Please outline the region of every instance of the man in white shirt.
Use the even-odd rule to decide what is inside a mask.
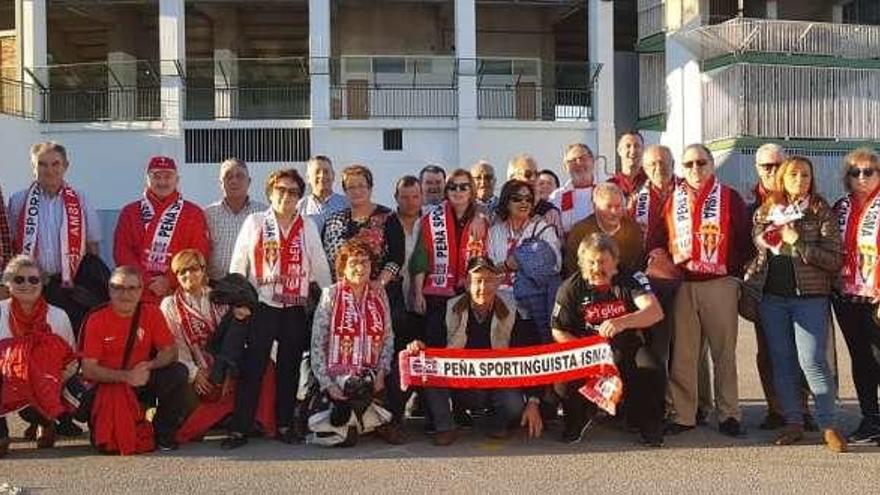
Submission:
[[[316,155],[307,162],[307,179],[310,191],[298,202],[297,206],[300,212],[314,221],[320,234],[322,233],[325,219],[334,213],[347,208],[351,205],[346,195],[333,192],[333,185],[335,177],[331,159],[323,155]]]
[[[563,236],[567,234],[575,224],[591,215],[594,211],[592,192],[594,184],[594,154],[587,144],[579,143],[568,145],[564,157],[564,167],[570,178],[564,185],[551,194],[550,200],[560,211]]]

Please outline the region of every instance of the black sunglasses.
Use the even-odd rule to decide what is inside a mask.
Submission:
[[[17,275],[12,278],[12,282],[17,285],[21,285],[26,282],[32,285],[40,285],[42,281],[39,276],[28,276],[26,277],[21,275]]]
[[[533,203],[533,195],[515,193],[510,196],[510,201],[516,203],[520,203],[524,202]]]
[[[708,165],[709,163],[707,160],[700,159],[696,160],[686,161],[682,163],[682,166],[687,169],[691,169],[695,164],[698,167],[703,167]]]
[[[458,191],[459,192],[464,192],[469,191],[471,187],[470,183],[451,183],[446,186],[446,190],[452,192]]]
[[[873,176],[877,170],[873,167],[867,168],[862,168],[854,167],[847,170],[847,175],[852,178],[857,178],[862,177],[869,178]]]

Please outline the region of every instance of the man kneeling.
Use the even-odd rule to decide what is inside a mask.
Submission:
[[[82,367],[85,378],[98,383],[91,418],[92,442],[100,451],[125,455],[152,451],[157,444],[161,450],[176,450],[175,432],[187,412],[188,372],[186,367],[177,361],[177,350],[174,339],[157,305],[148,303],[140,304],[143,282],[138,268],[122,265],[112,272],[109,284],[110,305],[92,313],[87,317],[82,338]],[[159,402],[152,423],[147,422],[139,397]]]
[[[657,447],[663,445],[662,426],[665,387],[663,367],[648,347],[645,331],[664,317],[661,306],[651,291],[647,278],[639,272],[631,273],[618,272],[618,249],[612,238],[604,234],[592,234],[580,243],[577,251],[579,271],[565,280],[559,289],[551,321],[552,334],[558,343],[597,334],[610,339],[615,361],[624,384],[624,410],[628,417],[628,422],[639,429],[644,444]],[[578,391],[584,382],[576,381],[567,383],[564,402],[565,428],[562,440],[571,443],[579,442],[591,426],[598,408]]]
[[[447,303],[446,319],[448,348],[483,349],[509,349],[516,318],[516,304],[496,293],[498,282],[496,269],[489,257],[473,257],[468,264],[467,292],[451,299]],[[542,389],[530,389],[527,393],[529,397],[525,407],[523,390],[517,389],[455,390],[440,388],[429,388],[424,391],[428,406],[437,431],[434,437],[434,445],[450,445],[456,440],[458,433],[453,424],[450,399],[456,404],[456,410],[491,408],[495,411],[494,425],[488,436],[495,438],[506,438],[510,427],[518,420],[521,426],[526,426],[530,437],[540,437],[543,425],[539,408]],[[413,341],[407,348],[408,352],[416,354],[426,347],[421,341]]]

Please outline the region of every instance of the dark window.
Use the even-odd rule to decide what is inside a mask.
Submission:
[[[185,133],[186,163],[217,163],[230,156],[235,156],[247,162],[306,162],[310,155],[310,129],[276,128],[255,128],[251,129],[187,129]]]
[[[403,149],[403,138],[401,129],[385,129],[383,132],[383,149],[386,151],[399,151]]]

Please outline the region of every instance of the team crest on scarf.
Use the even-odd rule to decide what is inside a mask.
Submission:
[[[709,191],[698,191],[691,200],[692,193],[685,183],[680,183],[674,191],[672,203],[670,251],[676,264],[685,263],[687,268],[694,272],[721,275],[727,275],[726,261],[729,223],[729,204],[728,193],[716,178]]]
[[[265,213],[264,219],[254,251],[255,276],[260,285],[274,285],[275,289],[273,299],[277,302],[290,305],[302,303],[308,295],[307,271],[304,266],[304,220],[301,215],[296,218],[290,228],[289,232],[285,238],[278,224],[274,211],[270,210]]]
[[[385,304],[380,294],[367,285],[361,301],[357,301],[351,286],[345,282],[337,284],[330,324],[330,334],[328,354],[329,371],[336,376],[356,372],[364,368],[375,368],[378,364],[383,349],[385,334]]]
[[[878,239],[880,239],[880,195],[876,191],[866,202],[862,209],[854,209],[851,197],[844,198],[838,205],[838,219],[843,237],[844,247],[846,254],[841,275],[843,284],[843,292],[850,295],[866,297],[874,297],[880,287],[877,268],[878,260]]]

